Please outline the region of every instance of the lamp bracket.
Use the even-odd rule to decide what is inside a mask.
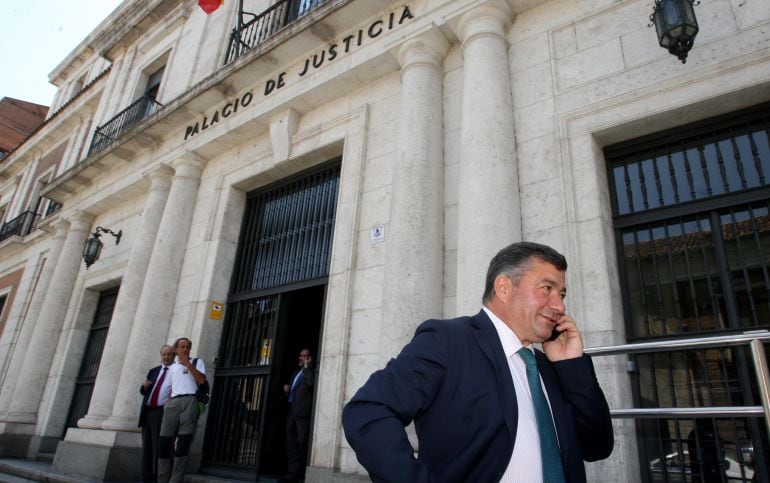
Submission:
[[[100,238],[101,234],[107,233],[115,237],[116,241],[116,245],[119,244],[122,234],[122,230],[118,231],[117,233],[109,229],[100,226],[99,225],[91,235],[96,238]]]

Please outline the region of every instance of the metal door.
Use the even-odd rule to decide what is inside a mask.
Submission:
[[[255,477],[260,467],[260,455],[265,438],[274,433],[275,427],[264,422],[275,400],[286,358],[283,348],[292,349],[292,345],[286,340],[294,336],[285,330],[286,302],[293,299],[284,297],[291,291],[325,284],[329,269],[340,169],[338,160],[334,164],[249,195],[243,221],[214,378],[214,384],[203,452],[203,472],[228,477]]]

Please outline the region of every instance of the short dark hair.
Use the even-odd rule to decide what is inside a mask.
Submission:
[[[181,338],[176,339],[173,345],[173,348],[177,349],[179,342],[180,342],[184,340],[188,341],[190,343],[190,347],[192,347],[192,342],[189,338],[183,337],[179,337]]]
[[[483,302],[490,300],[494,293],[494,280],[501,275],[509,276],[516,284],[529,267],[532,260],[536,259],[551,264],[561,271],[567,271],[567,262],[564,256],[549,246],[532,242],[518,242],[505,247],[496,254],[491,261],[487,272]]]

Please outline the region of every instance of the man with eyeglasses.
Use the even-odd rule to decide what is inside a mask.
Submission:
[[[288,398],[289,407],[286,426],[286,444],[288,465],[287,474],[285,480],[291,482],[304,480],[308,438],[313,397],[314,377],[312,369],[312,352],[306,348],[301,350],[298,359],[298,366],[283,389]]]

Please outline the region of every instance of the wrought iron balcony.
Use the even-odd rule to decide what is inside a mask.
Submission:
[[[157,102],[154,97],[148,95],[144,95],[110,120],[96,129],[89,151],[89,155],[101,150],[108,146],[111,142],[119,137],[124,133],[144,119],[148,117],[164,106]]]
[[[39,215],[31,210],[27,210],[18,216],[2,225],[0,229],[0,241],[3,241],[14,235],[23,237],[32,232],[36,225]]]
[[[238,26],[233,30],[224,64],[228,64],[252,48],[267,40],[284,28],[325,2],[327,0],[280,0],[261,13],[257,14],[242,11]],[[252,17],[249,21],[243,22],[243,15]]]

